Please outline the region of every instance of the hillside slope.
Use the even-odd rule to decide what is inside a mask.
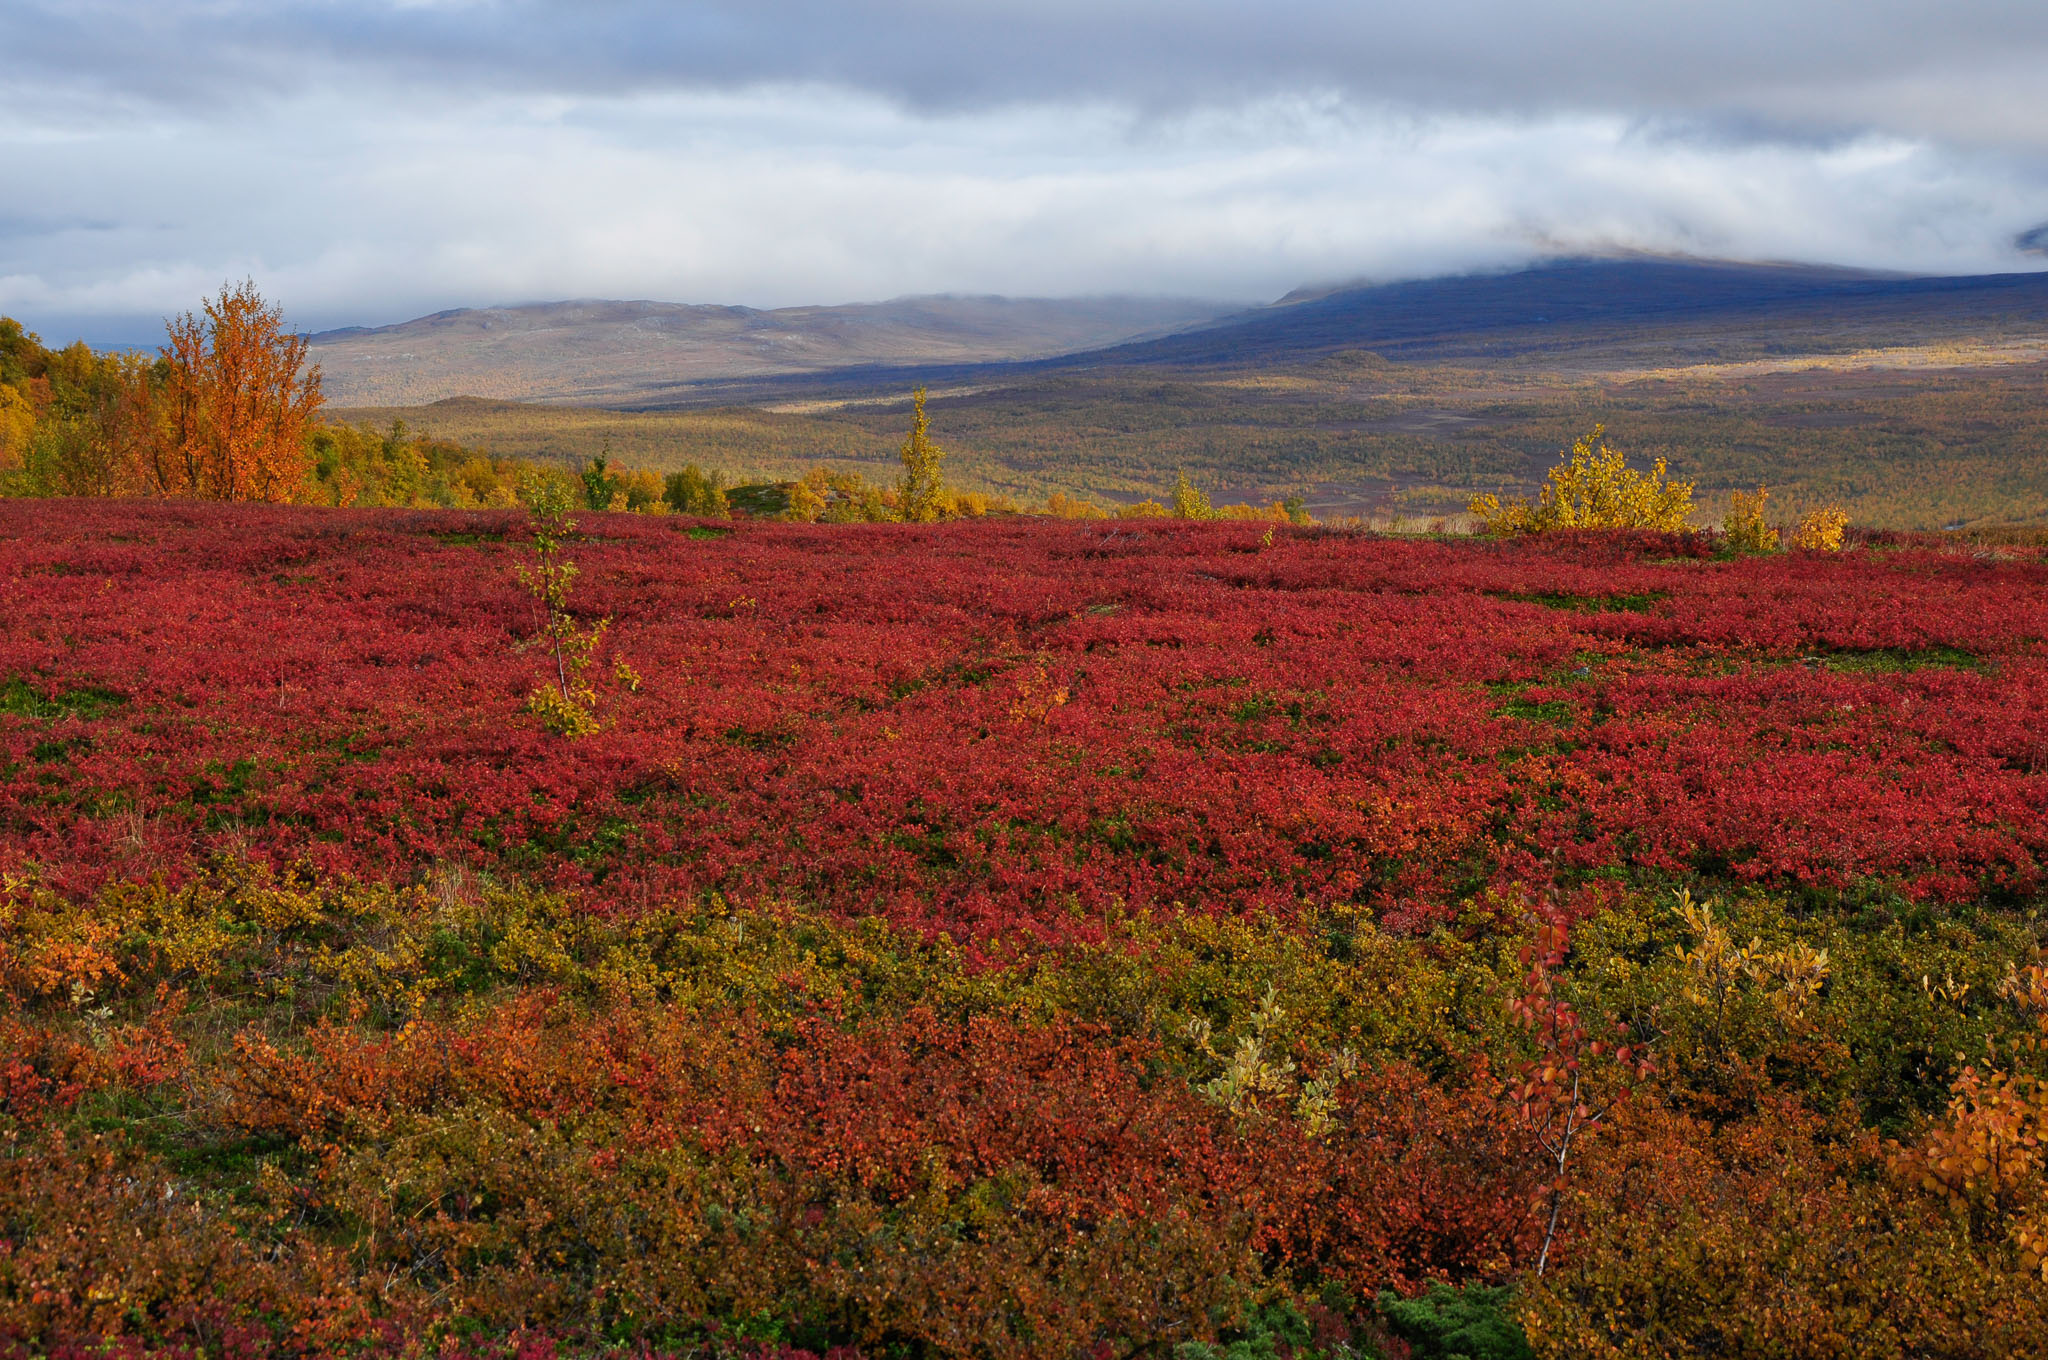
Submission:
[[[1960,344],[2048,344],[2048,271],[1984,276],[1914,277],[1810,266],[1633,258],[1556,261],[1517,271],[1299,290],[1272,304],[1224,315],[1174,331],[1026,361],[916,362],[913,378],[936,385],[986,387],[1074,374],[1139,369],[1208,372],[1298,368],[1336,355],[1369,353],[1403,365],[1435,365],[1467,372],[1590,376],[1670,368],[1912,349],[1941,352]],[[835,368],[699,378],[651,388],[610,404],[638,409],[801,401],[901,391],[907,380],[902,362],[884,360]],[[1919,356],[1943,366],[1971,367],[1972,360],[1933,352]]]
[[[1194,330],[1067,357],[1062,363],[1197,366],[1274,364],[1363,349],[1397,361],[1474,365],[1542,357],[1611,361],[1698,362],[1995,337],[2048,334],[2048,272],[1962,277],[1905,277],[1831,268],[1654,259],[1561,261],[1526,270],[1340,288],[1289,299]]]
[[[1233,309],[1223,304],[1156,298],[1011,299],[988,297],[922,297],[871,304],[767,310],[636,301],[574,301],[443,312],[393,326],[337,330],[314,335],[311,358],[322,366],[330,400],[345,406],[427,402],[458,395],[590,403],[628,402],[697,382],[829,370],[863,365],[954,364],[1035,358],[1094,348],[1205,322]]]

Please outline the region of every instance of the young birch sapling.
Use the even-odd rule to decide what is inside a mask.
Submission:
[[[529,694],[525,705],[549,731],[570,738],[588,735],[601,729],[596,689],[589,672],[612,622],[608,616],[586,626],[570,611],[569,602],[578,567],[564,555],[564,541],[575,531],[569,486],[557,478],[535,477],[526,484],[524,498],[528,506],[535,562],[517,566],[518,579],[540,608],[541,625],[536,638],[552,661],[551,674]],[[623,658],[614,658],[614,680],[629,693],[638,691],[641,678]]]

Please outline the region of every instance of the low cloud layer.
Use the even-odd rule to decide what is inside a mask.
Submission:
[[[1465,0],[1381,16],[1348,4],[1093,3],[592,3],[17,4],[0,11],[0,184],[0,307],[57,337],[144,340],[164,312],[190,306],[227,277],[252,276],[304,326],[392,321],[442,307],[570,296],[633,296],[775,305],[945,291],[1057,294],[1140,292],[1259,300],[1308,282],[1506,265],[1546,253],[1628,249],[1948,272],[2036,267],[2048,183],[2048,8],[2031,4],[1734,3],[1708,8],[1594,2],[1534,8]]]

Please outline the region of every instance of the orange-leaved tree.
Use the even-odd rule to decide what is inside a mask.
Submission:
[[[159,494],[231,501],[291,501],[303,493],[308,475],[307,435],[322,402],[320,370],[306,367],[307,338],[284,331],[281,309],[266,305],[251,281],[223,286],[218,296],[203,303],[204,319],[189,312],[167,322],[168,340],[161,352],[163,379],[159,426],[144,469],[152,490]]]

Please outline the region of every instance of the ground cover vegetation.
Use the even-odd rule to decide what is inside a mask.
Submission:
[[[1831,551],[1787,534],[1563,530],[1405,539],[1268,522],[1024,518],[859,526],[579,511],[559,480],[516,510],[446,511],[67,500],[0,504],[0,1347],[24,1355],[1314,1356],[2039,1355],[2048,1332],[2048,975],[2042,964],[2048,837],[2048,554],[2019,535],[2000,546],[1848,530]]]

